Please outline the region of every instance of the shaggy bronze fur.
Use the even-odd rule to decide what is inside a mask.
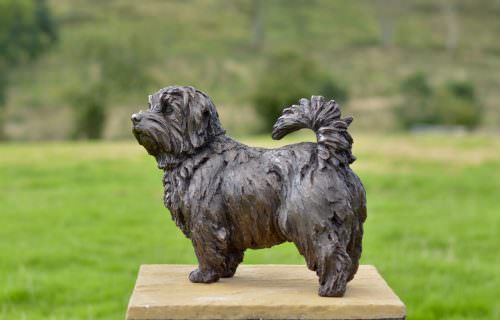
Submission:
[[[365,191],[361,182],[349,166],[355,159],[351,152],[352,138],[346,130],[353,118],[341,118],[340,109],[336,102],[319,96],[300,100],[299,104],[286,108],[274,126],[272,135],[274,139],[280,139],[288,133],[303,128],[311,128],[316,134],[318,143],[298,143],[275,149],[253,148],[237,142],[226,135],[220,124],[215,106],[207,95],[192,87],[173,86],[162,89],[149,97],[149,110],[132,115],[134,136],[156,160],[160,169],[164,170],[164,201],[177,225],[192,242],[200,266],[188,276],[192,282],[208,283],[217,281],[221,277],[232,277],[247,248],[267,248],[286,241],[292,241],[305,258],[308,268],[315,271],[319,277],[319,296],[342,296],[346,289],[346,283],[352,279],[358,268],[366,209]]]

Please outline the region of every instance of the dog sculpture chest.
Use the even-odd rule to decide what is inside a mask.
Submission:
[[[349,167],[355,159],[351,152],[352,138],[346,130],[353,118],[341,118],[339,106],[334,100],[326,101],[323,97],[313,96],[310,100],[301,99],[298,104],[285,109],[273,128],[272,138],[279,139],[293,131],[303,128],[311,128],[316,134],[318,143],[299,143],[275,149],[253,148],[240,143],[226,136],[220,124],[215,106],[207,95],[192,87],[173,86],[162,89],[149,97],[149,110],[132,115],[133,132],[139,142],[157,161],[158,167],[164,171],[164,201],[177,225],[192,242],[199,264],[198,268],[190,273],[189,278],[192,282],[208,283],[217,281],[221,277],[232,277],[247,248],[265,248],[287,241],[292,241],[305,258],[308,268],[316,272],[319,278],[321,296],[342,296],[357,270],[360,257],[364,222],[366,218],[366,198],[362,183]]]

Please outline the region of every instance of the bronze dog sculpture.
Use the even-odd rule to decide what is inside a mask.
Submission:
[[[192,87],[172,86],[160,90],[149,97],[149,110],[132,115],[133,132],[138,141],[156,160],[160,169],[164,170],[164,202],[176,224],[192,242],[200,266],[189,274],[190,282],[209,283],[218,281],[220,277],[232,277],[243,258],[245,250],[269,247],[288,241],[293,242],[304,257],[310,270],[316,271],[320,282],[319,296],[342,296],[357,270],[360,257],[364,222],[366,218],[366,196],[362,183],[349,166],[355,159],[351,152],[352,139],[347,130],[353,118],[341,118],[340,108],[334,100],[327,101],[322,96],[312,96],[311,100],[301,99],[298,104],[285,109],[273,128],[272,137],[278,139],[293,131],[303,128],[312,129],[316,134],[318,143],[298,143],[275,149],[253,148],[238,142],[225,135],[213,103],[207,95]]]

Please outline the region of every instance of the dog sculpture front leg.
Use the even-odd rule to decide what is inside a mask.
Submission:
[[[226,278],[232,278],[235,273],[238,266],[242,261],[244,256],[244,250],[240,250],[234,249],[229,251],[226,255],[226,259],[223,273],[222,273],[221,277]]]
[[[210,283],[218,281],[220,277],[225,275],[225,269],[227,258],[228,242],[227,238],[228,234],[225,228],[221,227],[220,228],[214,227],[209,221],[205,221],[192,229],[192,243],[199,263],[198,268],[190,273],[189,278],[190,281],[196,283]],[[200,229],[206,229],[207,228],[215,229],[209,231]]]

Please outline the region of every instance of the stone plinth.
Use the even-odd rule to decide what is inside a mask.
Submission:
[[[188,275],[196,266],[180,265],[141,265],[137,281],[128,306],[127,319],[405,319],[405,306],[389,287],[374,267],[367,265],[360,266],[359,270],[354,279],[348,284],[345,296],[341,298],[326,298],[317,296],[318,282],[315,273],[300,265],[241,265],[233,279],[224,279],[212,284],[194,284],[189,282]]]

